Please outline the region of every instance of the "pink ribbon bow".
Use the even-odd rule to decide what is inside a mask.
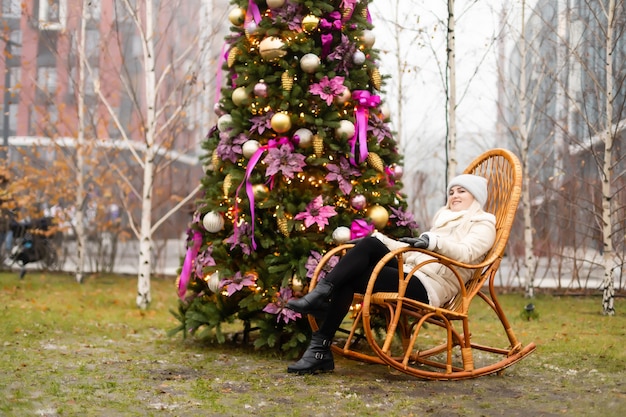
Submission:
[[[193,245],[188,248],[183,264],[178,284],[178,294],[181,299],[185,296],[188,285],[190,280],[191,272],[193,266],[193,262],[197,255],[202,244],[202,235],[195,229],[192,236]]]
[[[372,95],[368,90],[357,90],[352,93],[352,98],[356,103],[355,109],[356,117],[355,133],[353,137],[350,141],[351,149],[351,154],[350,161],[352,165],[356,166],[365,160],[368,156],[367,141],[367,130],[369,114],[369,109],[380,104],[380,97],[376,95]],[[357,156],[357,144],[358,146],[358,159]]]
[[[247,28],[250,21],[254,20],[257,25],[261,20],[261,16],[260,12],[259,7],[253,0],[249,0],[248,7],[246,11],[245,23],[245,27]]]
[[[255,201],[252,184],[249,179],[256,165],[265,151],[286,144],[291,145],[293,150],[293,145],[287,137],[282,137],[277,140],[270,140],[267,144],[262,146],[257,149],[250,159],[247,166],[245,175],[243,180],[238,187],[236,191],[235,197],[234,218],[233,222],[234,228],[234,241],[237,242],[238,240],[239,227],[238,222],[238,206],[239,194],[241,187],[245,184],[247,196],[249,200],[251,220],[251,238],[252,248],[256,250],[256,242],[254,238]]]
[[[357,219],[352,222],[350,229],[351,234],[350,235],[351,239],[356,239],[368,236],[375,230],[375,226],[362,219]]]

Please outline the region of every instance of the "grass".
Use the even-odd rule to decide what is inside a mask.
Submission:
[[[134,306],[135,277],[104,276],[88,278],[83,284],[76,284],[70,276],[30,272],[23,281],[18,280],[16,274],[0,273],[0,338],[2,349],[0,364],[0,416],[326,416],[418,416],[617,416],[626,415],[626,314],[626,303],[622,297],[616,300],[616,317],[602,316],[600,297],[560,297],[544,294],[533,300],[538,317],[527,321],[521,314],[529,301],[518,294],[507,294],[501,297],[513,327],[522,342],[536,341],[538,347],[535,353],[507,370],[502,375],[455,382],[433,382],[418,380],[379,365],[368,365],[336,357],[336,371],[329,374],[310,376],[294,376],[286,373],[288,361],[270,352],[261,353],[241,346],[223,345],[215,346],[191,339],[167,338],[166,332],[178,324],[168,310],[176,306],[174,279],[152,279],[152,307],[143,313]],[[484,309],[476,306],[473,311],[475,329],[490,335],[498,330]]]

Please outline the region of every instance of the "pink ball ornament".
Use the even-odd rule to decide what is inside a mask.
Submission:
[[[403,175],[403,166],[399,165],[393,165],[392,169],[393,173],[393,177],[396,179],[401,179]]]
[[[254,87],[254,94],[259,97],[267,97],[268,93],[268,87],[266,83],[262,80],[261,79]]]
[[[222,108],[220,104],[221,103],[215,103],[214,106],[214,112],[217,116],[221,116],[225,114],[225,112]]]
[[[357,210],[361,210],[365,208],[367,203],[366,197],[361,194],[357,194],[359,195],[355,195],[351,200],[350,203],[353,208]]]

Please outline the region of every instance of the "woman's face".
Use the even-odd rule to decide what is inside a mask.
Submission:
[[[474,200],[474,198],[472,194],[462,187],[458,186],[453,186],[450,190],[448,197],[448,205],[451,211],[459,211],[468,209]]]

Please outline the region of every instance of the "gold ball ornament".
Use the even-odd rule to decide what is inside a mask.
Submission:
[[[230,22],[235,26],[242,26],[245,21],[245,10],[242,8],[237,7],[231,10],[228,17]]]
[[[223,229],[224,225],[224,219],[218,212],[212,211],[205,214],[202,221],[204,229],[211,233],[216,233]]]
[[[291,91],[294,81],[294,77],[287,71],[285,71],[281,76],[281,85],[283,89],[287,91]]]
[[[292,125],[291,123],[291,119],[289,115],[283,112],[280,112],[273,115],[270,122],[273,130],[278,133],[284,133],[290,130]]]
[[[353,137],[355,133],[355,124],[348,120],[340,120],[340,126],[335,130],[335,134],[336,138],[341,139],[349,139]]]
[[[253,193],[255,200],[255,202],[260,203],[266,202],[269,197],[269,189],[266,185],[261,183],[262,184],[254,184],[252,187]]]
[[[352,94],[349,88],[346,87],[339,95],[335,96],[334,100],[336,104],[344,105],[345,104],[351,99]]]
[[[304,289],[304,285],[302,281],[298,276],[294,274],[292,277],[291,282],[291,287],[294,292],[300,292]]]
[[[389,214],[387,210],[383,207],[379,205],[372,205],[367,211],[367,216],[373,223],[377,230],[382,230],[387,224],[389,220]]]
[[[300,60],[300,66],[303,71],[310,74],[315,72],[320,67],[321,63],[321,59],[315,54],[311,53],[306,53]]]
[[[288,52],[284,49],[285,43],[280,37],[271,36],[262,40],[259,45],[259,52],[261,56],[265,61],[272,62],[276,61],[285,56]]]
[[[381,157],[377,154],[373,152],[369,152],[367,157],[367,161],[368,165],[374,169],[379,172],[384,172],[384,163]]]
[[[233,102],[236,106],[240,106],[244,104],[248,99],[249,97],[245,87],[236,87],[238,88],[234,89],[231,95],[231,98]]]
[[[285,0],[266,0],[266,2],[267,6],[271,9],[273,9],[281,7],[285,4]]]
[[[302,20],[302,28],[305,32],[309,34],[316,30],[318,27],[320,20],[317,16],[313,15],[306,15]]]
[[[361,38],[361,42],[362,40],[364,46],[368,48],[372,48],[375,43],[376,39],[374,32],[370,30],[365,29],[367,30],[364,30],[362,35]]]

